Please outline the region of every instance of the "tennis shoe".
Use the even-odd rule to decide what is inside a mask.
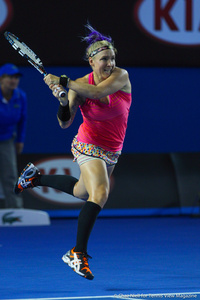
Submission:
[[[85,278],[91,280],[95,277],[94,276],[91,271],[88,264],[88,258],[91,258],[87,253],[77,252],[74,251],[75,247],[70,250],[64,255],[63,254],[62,260],[72,268],[76,273]]]
[[[38,175],[40,175],[40,171],[35,167],[33,163],[28,163],[26,167],[25,167],[21,173],[19,178],[18,179],[14,188],[15,195],[16,194],[18,194],[26,189],[35,187],[34,180],[38,178]]]

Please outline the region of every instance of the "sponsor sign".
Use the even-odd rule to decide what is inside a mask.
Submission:
[[[134,8],[134,18],[137,24],[143,32],[155,39],[159,40],[159,41],[181,46],[200,46],[200,0],[138,0]]]
[[[34,162],[34,165],[40,170],[41,174],[46,175],[70,175],[78,179],[80,175],[80,172],[78,164],[73,162],[73,158],[65,156],[64,157],[60,156],[62,157],[50,157],[46,159]],[[82,203],[83,203],[83,201],[79,199],[65,193],[52,188],[46,187],[40,187],[29,190],[31,189],[27,190],[34,194],[34,196],[46,201],[56,204],[69,205],[76,205]]]
[[[29,226],[40,225],[38,226],[45,225],[50,225],[50,220],[49,215],[45,212],[36,210],[26,209],[0,209],[0,226]]]
[[[11,2],[9,1],[11,0],[0,0],[0,32],[4,30],[11,20],[13,11]]]

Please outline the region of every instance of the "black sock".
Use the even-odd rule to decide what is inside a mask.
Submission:
[[[67,175],[39,175],[37,179],[33,183],[37,186],[44,186],[51,187],[66,193],[73,195],[73,190],[74,186],[78,180],[74,177]]]
[[[87,253],[87,246],[90,234],[95,223],[96,219],[98,215],[101,210],[100,206],[93,202],[87,201],[82,208],[78,218],[78,224],[77,237],[76,246],[74,250],[76,252],[83,252]]]

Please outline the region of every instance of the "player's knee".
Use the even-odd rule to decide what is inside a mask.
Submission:
[[[74,185],[73,192],[73,196],[83,200],[87,200],[89,195],[88,194],[85,188],[85,187],[82,186],[79,181]]]
[[[100,206],[103,207],[107,201],[109,194],[109,187],[105,186],[106,185],[102,185],[98,187],[97,187],[94,192],[91,198],[93,199],[91,200]]]

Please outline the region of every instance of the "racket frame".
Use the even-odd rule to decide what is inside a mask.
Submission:
[[[13,33],[6,31],[4,34],[4,35],[6,39],[17,52],[23,57],[36,69],[42,74],[44,75],[44,78],[47,74],[47,73],[45,69],[41,60],[40,59],[33,50],[29,47],[21,40],[15,35]],[[62,90],[59,94],[59,97],[65,97],[66,93],[63,91]],[[34,57],[34,59],[30,57],[30,55]]]

